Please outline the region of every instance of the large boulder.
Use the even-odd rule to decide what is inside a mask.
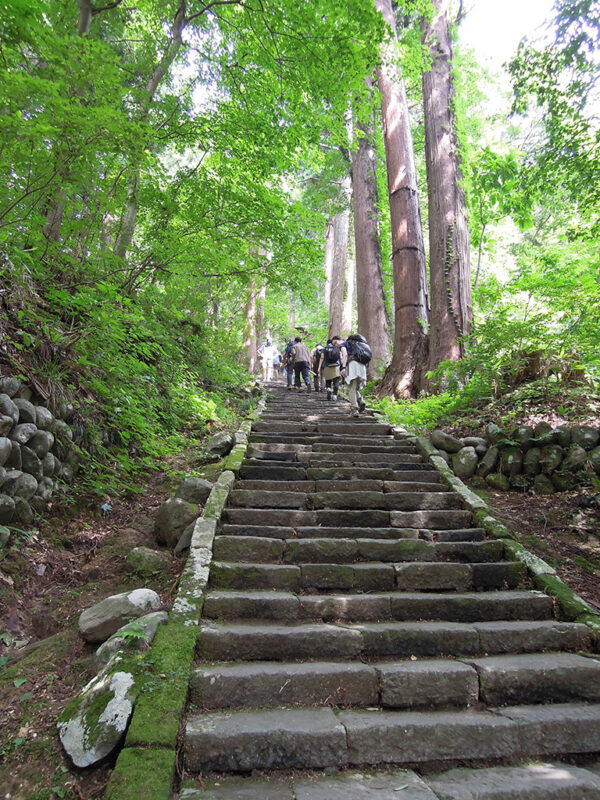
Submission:
[[[36,422],[38,429],[46,431],[51,431],[55,420],[54,415],[44,406],[36,406]]]
[[[43,475],[43,469],[41,460],[32,449],[24,445],[21,447],[22,471],[28,473],[36,478],[38,481],[42,479]]]
[[[481,437],[473,436],[469,436],[462,439],[463,445],[469,447],[473,447],[478,456],[481,457],[486,453],[489,447],[489,443],[486,438]]]
[[[36,415],[35,406],[28,400],[21,397],[15,399],[13,401],[19,410],[19,423],[29,423],[36,424]]]
[[[5,494],[0,494],[0,524],[5,523],[9,523],[13,519],[15,508],[15,503],[12,497]]]
[[[87,767],[98,762],[108,755],[119,745],[126,731],[136,697],[135,679],[132,673],[109,665],[106,669],[88,683],[77,697],[68,704],[58,719],[57,726],[61,743],[75,765],[80,768]]]
[[[11,433],[9,438],[20,445],[26,444],[38,430],[36,425],[33,423],[23,423],[15,426]]]
[[[557,438],[557,442],[560,446],[564,448],[568,446],[571,442],[571,428],[568,424],[564,424],[557,427],[555,431]]]
[[[505,434],[499,426],[494,423],[490,422],[486,427],[485,431],[488,441],[492,444],[496,444],[505,438]]]
[[[21,496],[14,496],[15,508],[14,517],[20,522],[26,525],[30,525],[34,519],[34,512],[29,502]]]
[[[228,454],[232,448],[234,443],[232,435],[227,432],[223,431],[216,434],[210,438],[207,444],[207,448],[208,452],[216,456],[224,456]]]
[[[588,456],[586,450],[578,444],[572,444],[567,452],[567,454],[561,465],[561,471],[576,471],[583,469]]]
[[[592,450],[598,443],[600,436],[599,431],[591,426],[582,425],[572,427],[571,432],[571,440],[574,445],[577,445],[587,451]]]
[[[38,482],[34,476],[24,472],[15,480],[12,491],[13,498],[20,497],[26,500],[31,498],[36,492],[38,488]]]
[[[27,444],[27,445],[41,460],[50,450],[54,443],[54,436],[50,431],[38,430],[31,438]]]
[[[55,473],[57,469],[57,460],[55,456],[50,452],[43,457],[42,461],[42,465],[43,475],[46,477],[52,477]]]
[[[488,485],[492,488],[501,491],[508,491],[510,487],[509,480],[505,475],[498,473],[493,473],[486,476],[485,480]]]
[[[541,421],[537,423],[534,429],[534,435],[536,439],[544,435],[552,432],[552,428],[551,424],[546,421]]]
[[[588,460],[597,474],[600,474],[600,445],[588,453]]]
[[[50,477],[44,477],[40,480],[36,494],[45,501],[50,500],[54,492],[54,483]]]
[[[143,546],[132,548],[126,559],[126,563],[130,570],[144,577],[148,577],[165,569],[167,565],[165,554]]]
[[[7,415],[0,413],[0,436],[7,436],[10,432],[15,423],[11,417]]]
[[[12,445],[11,440],[3,436],[0,439],[0,466],[4,465],[8,459],[12,451]]]
[[[549,445],[541,448],[541,454],[540,461],[543,473],[550,476],[554,470],[560,465],[563,459],[564,453],[563,449],[558,445]]]
[[[526,476],[533,477],[537,475],[541,470],[541,450],[536,447],[531,447],[526,453],[523,460],[523,471]]]
[[[461,478],[469,478],[474,475],[478,462],[478,457],[474,447],[470,446],[466,446],[452,456],[452,468],[456,475]]]
[[[183,500],[189,503],[203,504],[208,497],[212,489],[212,485],[208,480],[193,476],[187,476],[179,486],[174,496]]]
[[[449,453],[457,453],[464,447],[463,442],[459,439],[441,430],[433,430],[430,436],[430,440],[433,446],[440,450],[443,450]]]
[[[20,470],[22,466],[21,446],[15,441],[11,441],[11,452],[7,459],[4,466],[8,469],[15,469]]]
[[[79,617],[78,626],[81,635],[87,642],[102,642],[133,618],[137,618],[151,612],[159,609],[161,602],[157,593],[149,589],[142,588],[108,597],[83,612]]]
[[[505,475],[511,478],[522,473],[523,457],[522,451],[517,447],[510,447],[503,450],[501,454],[501,460],[500,471]]]
[[[518,444],[521,448],[525,449],[529,448],[534,437],[534,429],[530,426],[522,425],[516,427],[512,432],[510,438]]]
[[[197,505],[189,503],[179,498],[171,498],[161,505],[157,514],[154,527],[155,536],[158,543],[170,547],[174,547],[185,527],[191,523],[199,514],[199,509]]]
[[[5,393],[0,393],[0,413],[11,418],[14,424],[18,423],[19,419],[19,409],[9,395]]]
[[[11,399],[17,394],[21,386],[21,382],[18,378],[6,376],[2,376],[4,377],[0,377],[0,393],[8,395]]]
[[[500,449],[496,446],[491,446],[483,457],[477,469],[478,474],[482,477],[485,478],[496,470],[500,455]]]
[[[157,629],[162,624],[166,623],[168,619],[168,613],[164,611],[156,611],[138,618],[126,624],[118,630],[96,650],[94,661],[98,667],[105,666],[116,653],[134,650],[141,652],[148,649],[152,642]]]
[[[544,495],[550,495],[555,493],[555,489],[554,485],[551,480],[546,474],[540,474],[534,477],[534,490],[537,494]]]

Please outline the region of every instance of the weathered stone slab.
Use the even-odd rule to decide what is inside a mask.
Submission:
[[[343,538],[307,538],[286,540],[285,547],[284,562],[289,563],[350,563],[356,559],[358,552],[358,546],[356,541],[350,538]]]
[[[591,642],[591,634],[589,628],[584,625],[553,620],[541,621],[505,621],[472,623],[480,637],[482,654],[520,653],[528,653],[548,651],[579,650],[587,649]]]
[[[299,617],[311,619],[321,619],[326,622],[339,620],[348,621],[382,621],[391,619],[390,603],[391,599],[391,594],[343,595],[337,595],[302,595],[298,598],[300,606]]]
[[[419,511],[390,511],[390,522],[393,527],[409,528],[410,527],[437,530],[443,530],[469,527],[472,521],[472,516],[471,512],[462,510],[443,510],[432,511],[423,510]]]
[[[473,586],[476,588],[497,589],[508,588],[514,588],[520,585],[525,578],[527,573],[525,564],[521,562],[502,561],[494,563],[472,563],[473,575]]]
[[[378,700],[377,674],[372,667],[358,663],[312,662],[304,664],[278,664],[260,662],[239,664],[223,664],[199,668],[193,672],[190,683],[191,699],[197,706],[210,710],[217,709],[291,705],[312,705],[333,704],[341,706],[363,706],[376,704]]]
[[[347,658],[357,656],[362,648],[362,639],[361,632],[352,628],[323,624],[305,624],[293,626],[235,624],[237,625],[203,625],[198,641],[197,650],[200,657],[211,660],[296,660],[314,657],[316,653],[322,658]]]
[[[489,540],[477,542],[437,542],[435,545],[435,556],[440,561],[459,561],[471,563],[492,562],[499,561],[503,556],[503,542],[500,540]]]
[[[355,582],[355,577],[352,565],[342,564],[302,564],[301,569],[301,584],[303,588],[314,589],[334,589],[338,590],[353,589]]]
[[[270,564],[248,564],[241,562],[220,562],[212,561],[210,575],[210,585],[214,587],[236,589],[262,589],[267,588],[297,591],[300,587],[300,571],[298,567],[290,565]]]
[[[518,723],[522,755],[562,754],[595,752],[600,750],[600,706],[571,703],[562,704],[515,706],[501,709],[497,711],[501,716]]]
[[[299,598],[291,592],[261,591],[250,592],[246,591],[229,591],[223,592],[213,591],[206,595],[203,608],[203,616],[210,619],[233,620],[240,619],[275,620],[294,622],[298,619],[300,611]]]
[[[343,481],[342,485],[345,492],[353,492],[358,491],[362,492],[369,491],[379,492],[383,490],[384,482],[380,480],[372,479],[352,479]],[[320,493],[339,491],[340,487],[340,481],[328,480],[319,480],[315,482],[315,490]]]
[[[477,672],[471,667],[458,661],[423,660],[397,663],[373,664],[379,676],[381,696],[381,702],[384,707],[407,708],[446,706],[466,706],[478,702],[479,690],[479,683]]]
[[[388,511],[376,510],[370,510],[366,511],[354,510],[347,511],[343,510],[326,510],[324,509],[313,512],[305,512],[316,514],[316,524],[325,527],[337,527],[341,526],[354,527],[381,527],[386,528],[390,526],[390,514]],[[303,523],[307,526],[315,523]]]
[[[217,561],[255,562],[262,563],[280,562],[283,556],[284,544],[281,539],[253,536],[222,536],[215,536],[213,547],[213,558]]]
[[[299,492],[271,491],[245,490],[233,489],[230,494],[229,499],[229,505],[234,507],[263,508],[302,509],[307,507],[307,495]]]
[[[348,763],[344,729],[330,709],[288,710],[282,711],[243,712],[201,715],[188,719],[185,737],[185,754],[187,767],[196,771],[215,770],[239,772],[264,769],[293,768],[305,769],[335,766],[340,767]]]
[[[391,774],[375,773],[341,773],[337,775],[295,780],[293,784],[296,800],[373,800],[402,800],[402,795],[411,800],[438,800],[424,782],[415,772],[407,770],[398,770]]]
[[[367,623],[354,625],[353,629],[362,633],[365,654],[372,657],[392,656],[397,657],[423,656],[430,657],[445,655],[474,655],[479,653],[479,636],[474,627],[458,623],[444,622],[418,622],[393,623]]]
[[[258,526],[282,526],[289,527],[317,525],[317,511],[277,509],[225,508],[223,512],[222,521],[228,524]]]
[[[385,712],[377,714],[359,711],[348,711],[337,714],[347,732],[349,764],[378,763],[423,763],[447,760],[515,757],[519,752],[518,726],[510,720],[486,713],[468,712]]]
[[[241,465],[239,475],[245,479],[258,480],[301,480],[307,477],[307,470],[302,467],[295,467],[287,466],[283,468],[269,465],[246,461]]]
[[[357,545],[360,540],[365,541],[373,539],[379,540],[418,539],[418,531],[415,529],[408,529],[404,530],[396,528],[387,527],[383,528],[371,527],[366,528],[358,527],[344,526],[342,527],[300,527],[296,528],[295,533],[299,539],[310,538],[347,538],[356,539]]]
[[[420,562],[422,563],[395,564],[396,582],[398,589],[409,591],[447,590],[464,591],[472,587],[472,565],[467,564],[430,562]]]
[[[257,778],[220,776],[217,780],[203,780],[203,788],[199,788],[197,780],[194,786],[188,786],[183,782],[179,794],[179,800],[294,800],[293,788],[290,780],[275,776],[271,778]]]
[[[276,538],[281,539],[293,538],[295,534],[294,528],[282,526],[242,525],[226,524],[221,526],[221,533],[225,536],[239,536],[248,537],[253,536],[272,539]]]
[[[462,529],[439,531],[428,531],[424,530],[420,532],[420,535],[427,540],[443,542],[481,541],[485,539],[486,533],[483,528],[467,528]]]
[[[399,620],[434,619],[465,622],[519,619],[549,619],[552,615],[552,599],[541,592],[505,592],[499,591],[491,593],[447,593],[415,592],[392,596],[391,609],[393,618]]]
[[[268,480],[243,479],[235,482],[236,489],[251,490],[273,490],[274,487],[285,492],[292,492],[311,493],[315,491],[315,482],[307,480],[277,480],[276,482]]]
[[[87,642],[102,642],[133,618],[139,617],[159,609],[161,603],[160,598],[153,590],[141,588],[108,597],[82,612],[79,617],[78,626],[81,635]]]
[[[354,564],[354,587],[356,591],[365,592],[381,592],[395,589],[395,571],[392,565],[373,562]]]
[[[596,701],[600,699],[600,662],[573,654],[555,653],[499,656],[473,660],[469,662],[477,671],[480,677],[482,700],[489,704],[560,702],[566,702],[578,699]]]
[[[600,800],[600,778],[587,770],[567,764],[530,764],[520,767],[496,767],[481,769],[455,769],[427,779],[427,783],[439,800],[507,800],[518,797],[530,800]]]

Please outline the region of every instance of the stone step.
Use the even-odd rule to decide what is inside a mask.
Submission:
[[[296,527],[231,524],[225,524],[221,525],[221,534],[228,536],[254,536],[272,538],[290,539],[295,537],[299,539],[310,538],[370,538],[394,540],[410,538],[414,539],[419,538],[419,531],[415,529],[383,528],[324,527],[310,526],[300,526]],[[433,540],[430,536],[425,538]]]
[[[380,622],[332,624],[324,623],[285,625],[275,624],[233,624],[203,623],[197,641],[197,652],[200,659],[212,661],[299,661],[313,658],[317,653],[322,660],[367,658],[375,660],[386,658],[485,656],[514,653],[533,653],[547,651],[575,651],[587,648],[592,640],[586,625],[549,620],[523,621],[467,622]]]
[[[237,664],[220,664],[195,668],[190,679],[190,700],[199,707],[208,710],[218,709],[308,705],[371,706],[379,703],[379,679],[375,667],[364,664],[331,662],[287,663],[245,663]],[[464,667],[472,672],[477,682],[476,673],[472,668]]]
[[[480,622],[496,620],[547,620],[552,618],[553,599],[541,592],[529,591],[501,591],[468,593],[392,592],[363,595],[345,594],[323,595],[297,595],[290,592],[274,591],[245,591],[210,591],[205,598],[203,613],[205,618],[221,620],[284,620],[291,622],[314,620],[329,621],[398,621],[437,620],[460,622]]]
[[[222,519],[224,523],[274,526],[281,525],[292,527],[312,527],[316,526],[335,527],[345,526],[354,527],[391,527],[390,522],[391,515],[399,512],[391,512],[384,510],[330,510],[326,509],[312,510],[238,508],[228,507],[223,510]],[[452,520],[451,515],[462,514],[463,524],[459,525],[457,520],[456,527],[465,527],[464,522],[467,512],[450,511],[438,512],[427,512],[421,511],[416,513],[422,515],[421,519],[428,519],[428,514],[444,514]],[[438,525],[400,525],[396,527],[432,527],[449,528],[453,525],[441,525],[441,518]],[[436,522],[437,518],[432,517],[431,521]]]
[[[306,538],[288,538],[260,536],[235,536],[219,535],[214,539],[213,560],[258,563],[289,563],[293,564],[314,563],[346,563],[368,561],[379,561],[387,563],[410,561],[435,561],[476,563],[495,562],[502,558],[504,544],[499,539],[480,542],[430,542],[423,539],[408,538],[404,539],[349,537],[325,537],[322,529],[316,528],[317,536]]]
[[[543,706],[521,706],[504,708],[494,713],[483,711],[338,711],[322,708],[279,709],[259,711],[233,711],[189,715],[185,731],[184,752],[187,769],[196,772],[214,771],[233,772],[279,769],[320,769],[370,764],[424,765],[467,760],[471,762],[541,756],[558,752],[565,754],[591,753],[600,750],[600,707],[572,703]]]
[[[364,418],[358,418],[350,420],[347,418],[336,422],[292,422],[280,420],[253,422],[252,431],[259,432],[281,432],[298,433],[309,432],[352,435],[356,433],[361,436],[374,435],[386,435],[390,433],[390,425],[370,421]]]
[[[336,491],[340,489],[347,492],[364,491],[400,492],[413,491],[428,491],[433,492],[448,491],[448,487],[439,481],[432,480],[434,476],[427,475],[425,480],[419,482],[385,481],[371,479],[363,480],[347,480],[340,484],[340,481],[326,481],[298,480],[294,481],[252,480],[247,479],[237,480],[235,484],[235,489],[244,490],[283,491],[297,491],[306,493]],[[423,477],[423,473],[419,473],[419,477]]]
[[[522,766],[508,767],[492,767],[477,769],[458,768],[427,778],[427,784],[437,800],[517,800],[521,798],[528,800],[600,800],[600,776],[589,770],[566,763],[530,763]]]
[[[374,452],[363,452],[359,451],[332,453],[315,453],[314,451],[308,456],[308,460],[311,466],[343,466],[347,464],[355,464],[359,463],[367,465],[374,464],[379,464],[383,465],[392,464],[406,464],[423,463],[423,457],[419,454],[414,452],[400,453],[390,453],[386,451]]]
[[[374,772],[363,769],[358,772],[349,769],[333,774],[313,774],[306,778],[294,773],[282,772],[270,777],[221,776],[212,780],[203,780],[203,789],[198,789],[198,782],[183,782],[179,800],[366,800],[371,797],[380,800],[600,800],[600,776],[590,770],[564,763],[537,763],[514,767],[458,768],[433,776],[420,777],[412,770],[395,770],[384,772]]]
[[[241,464],[239,474],[241,478],[246,479],[264,480],[273,481],[279,480],[286,481],[290,480],[292,481],[303,480],[307,478],[307,469],[303,467],[287,465],[286,467],[274,466],[267,462],[260,463],[260,460],[247,460]]]
[[[471,512],[463,510],[429,510],[401,511],[390,511],[390,523],[392,527],[429,529],[436,530],[443,530],[460,529],[469,527],[472,520],[472,516]]]
[[[283,432],[251,432],[248,436],[248,441],[252,444],[259,445],[263,443],[292,443],[312,445],[316,443],[348,444],[348,436],[344,434],[320,434],[315,432],[295,433],[288,433]],[[376,435],[362,436],[356,433],[352,438],[352,443],[358,445],[384,445],[394,446],[401,441],[390,435]]]
[[[398,492],[358,491],[339,491],[304,493],[297,492],[249,490],[234,488],[230,493],[228,501],[229,507],[262,508],[320,509],[334,509],[351,510],[374,509],[401,510],[407,511],[422,510],[459,509],[463,508],[463,501],[460,494],[448,491],[442,492],[424,492],[420,491]]]
[[[600,701],[600,662],[593,658],[573,654],[557,653],[534,654],[488,657],[468,662],[477,670],[481,686],[481,700],[488,704],[503,705],[521,703],[568,702],[579,699],[593,701]]]
[[[343,481],[349,479],[374,479],[388,481],[429,481],[435,475],[440,474],[424,464],[396,465],[394,467],[360,466],[332,467],[310,467],[306,472],[309,479],[318,481],[325,480]]]

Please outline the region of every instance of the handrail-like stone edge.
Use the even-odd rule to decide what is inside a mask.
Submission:
[[[487,534],[503,541],[505,556],[523,562],[536,587],[555,598],[565,618],[569,620],[586,624],[592,629],[596,642],[600,644],[600,615],[557,576],[554,568],[519,543],[509,529],[490,514],[489,506],[485,501],[466,486],[463,482],[452,470],[427,438],[417,436],[414,440],[418,450],[425,459],[440,472],[453,491],[461,495],[467,508],[472,511],[476,525],[484,529]]]
[[[170,800],[176,765],[177,738],[187,699],[188,683],[212,557],[213,543],[217,525],[247,448],[248,436],[253,422],[260,417],[266,403],[266,396],[263,392],[257,406],[244,420],[234,437],[235,446],[223,462],[224,469],[213,486],[202,513],[195,523],[188,558],[180,578],[176,596],[171,609],[168,622],[158,630],[149,655],[154,658],[153,671],[157,678],[151,693],[144,693],[136,703],[122,749],[110,777],[104,796],[106,800],[136,800],[140,797],[151,797],[155,800]]]

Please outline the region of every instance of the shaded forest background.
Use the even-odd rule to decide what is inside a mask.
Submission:
[[[371,375],[376,382],[392,362],[378,393],[393,398],[436,397],[423,423],[435,424],[443,408],[491,395],[526,378],[552,382],[577,379],[589,387],[599,380],[599,223],[597,49],[600,9],[593,0],[558,0],[544,38],[522,43],[510,64],[511,97],[454,40],[463,4],[409,0],[403,3],[317,0],[307,3],[248,0],[118,0],[93,3],[89,0],[2,0],[0,240],[0,369],[30,381],[44,398],[74,401],[85,428],[81,441],[89,487],[103,493],[111,484],[110,472],[130,473],[178,450],[184,431],[224,424],[256,363],[256,350],[268,335],[281,347],[296,330],[307,331],[311,346],[335,332],[365,329],[377,355]],[[441,246],[447,286],[434,287],[434,182],[426,167],[426,78],[435,64],[439,34],[430,30],[443,11],[449,32],[454,189],[464,197],[467,263],[454,278],[454,222]],[[412,193],[420,199],[423,237],[421,266],[398,265],[385,111],[385,79],[405,88],[414,171]],[[406,335],[430,341],[442,312],[436,309],[436,292],[449,319],[463,291],[461,318],[445,351],[417,349],[409,383],[397,377],[406,364]],[[365,276],[356,225],[359,190],[370,180],[373,274],[382,278],[378,312],[359,304],[373,294],[375,281]],[[402,292],[419,269],[422,309],[408,320],[399,315]],[[361,178],[356,168],[360,157],[372,173]]]

